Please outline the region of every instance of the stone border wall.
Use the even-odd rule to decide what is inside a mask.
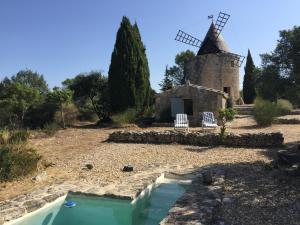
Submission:
[[[206,146],[216,146],[221,145],[229,147],[238,147],[257,148],[261,148],[278,147],[282,146],[284,141],[283,134],[279,132],[271,133],[255,133],[233,134],[232,133],[228,134],[223,142],[220,141],[219,134],[211,133],[206,134],[200,133],[187,133],[175,131],[166,131],[162,132],[150,131],[117,131],[110,134],[108,140],[110,142],[133,143],[141,143],[164,144],[170,144],[174,143],[187,145]]]

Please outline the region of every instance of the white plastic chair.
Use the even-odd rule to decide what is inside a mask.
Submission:
[[[185,129],[189,130],[189,122],[187,116],[187,114],[176,114],[176,120],[174,120],[174,129]]]
[[[218,127],[217,122],[217,120],[215,120],[214,115],[212,112],[203,112],[202,115],[202,129],[205,130],[206,128],[210,128],[215,129]]]

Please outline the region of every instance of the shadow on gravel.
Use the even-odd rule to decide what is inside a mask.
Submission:
[[[214,216],[215,221],[224,221],[224,224],[239,225],[280,225],[284,224],[295,225],[299,225],[300,217],[300,177],[289,176],[282,174],[279,170],[269,168],[264,162],[259,161],[252,163],[222,164],[215,164],[205,168],[212,170],[222,170],[225,175],[223,203]],[[228,198],[228,202],[224,202],[224,198]],[[222,223],[213,223],[215,225]]]

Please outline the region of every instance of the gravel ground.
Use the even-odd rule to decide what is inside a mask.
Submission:
[[[221,208],[220,216],[232,225],[300,225],[300,177],[289,177],[276,170],[267,170],[262,163],[256,163],[252,164],[248,163],[242,163],[229,166],[224,164],[223,168],[226,170],[225,189],[225,196],[228,196],[234,200],[234,203],[224,205]]]
[[[262,149],[228,148],[219,147],[213,148],[177,145],[124,144],[110,143],[105,142],[109,134],[118,129],[103,128],[86,127],[70,128],[60,131],[53,137],[31,139],[29,144],[36,148],[43,157],[43,161],[54,164],[46,169],[47,175],[46,180],[39,182],[33,182],[30,176],[20,181],[0,184],[0,201],[11,198],[20,194],[27,193],[37,188],[52,184],[58,184],[68,180],[78,180],[91,184],[106,184],[120,181],[133,174],[120,172],[123,165],[130,164],[134,166],[134,172],[152,170],[153,167],[178,166],[187,167],[195,166],[196,167],[225,165],[230,175],[226,184],[228,193],[240,199],[234,208],[227,208],[224,212],[228,215],[227,220],[236,221],[232,224],[298,224],[284,222],[278,218],[287,214],[298,219],[292,208],[285,209],[286,205],[285,201],[291,204],[299,197],[300,183],[291,186],[291,190],[286,190],[283,185],[273,184],[274,179],[261,170],[261,163],[268,163],[271,159],[270,150]],[[228,130],[236,133],[281,131],[284,135],[286,144],[300,141],[300,125],[274,125],[268,128],[257,128],[252,118],[241,118],[234,121],[230,124]],[[88,163],[95,167],[90,171],[81,169]],[[256,214],[262,215],[262,221],[267,218],[265,222],[255,222]],[[151,127],[143,130],[164,130],[173,128],[155,128]],[[192,132],[201,128],[191,128]],[[128,129],[142,129],[133,127]],[[272,209],[271,204],[276,204]],[[264,212],[267,216],[263,217]],[[270,202],[273,197],[274,201]]]

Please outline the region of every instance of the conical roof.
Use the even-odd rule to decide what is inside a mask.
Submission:
[[[213,22],[212,23],[202,43],[197,55],[201,55],[213,53],[218,53],[223,51],[228,52],[230,52],[229,48],[225,42],[221,34],[217,37],[217,31]]]

